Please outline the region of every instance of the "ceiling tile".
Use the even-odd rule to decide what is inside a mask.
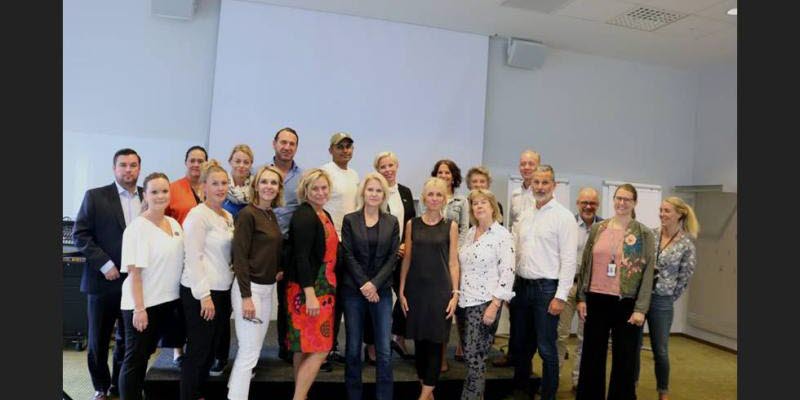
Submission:
[[[558,15],[565,16],[600,22],[604,22],[635,7],[634,4],[616,0],[575,0],[554,14]]]
[[[501,3],[502,6],[524,9],[548,14],[552,14],[574,0],[506,0]]]
[[[693,13],[697,11],[705,9],[724,0],[632,0],[635,2],[661,8],[668,10],[689,13]]]
[[[695,12],[694,14],[734,24],[738,23],[737,22],[737,17],[733,16],[727,15],[727,11],[733,8],[737,7],[737,0],[725,0],[708,8]]]
[[[692,15],[653,31],[658,34],[683,37],[696,39],[718,32],[735,28],[730,24],[709,18]]]

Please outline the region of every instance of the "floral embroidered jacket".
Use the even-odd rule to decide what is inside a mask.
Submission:
[[[661,252],[660,256],[657,261],[656,283],[654,290],[654,294],[661,296],[668,296],[672,297],[673,302],[679,298],[688,285],[689,280],[695,270],[696,262],[696,248],[694,242],[688,234],[684,233],[678,240],[674,242]],[[658,248],[658,239],[661,234],[660,227],[652,231],[656,240],[656,252]]]
[[[656,259],[655,248],[655,239],[650,228],[633,219],[629,224],[624,236],[623,247],[623,259],[619,261],[617,266],[620,277],[620,297],[635,299],[634,310],[646,314],[648,310],[653,287],[654,269]],[[577,301],[585,302],[591,280],[593,256],[593,248],[600,235],[608,226],[611,218],[597,223],[593,226],[583,252],[577,284]]]

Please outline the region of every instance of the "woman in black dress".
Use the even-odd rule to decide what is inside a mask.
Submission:
[[[406,252],[401,268],[400,301],[407,318],[406,327],[406,337],[414,340],[416,368],[421,384],[420,400],[433,399],[433,390],[439,378],[444,344],[448,337],[459,295],[458,230],[458,223],[443,218],[442,209],[447,202],[448,190],[447,183],[439,178],[431,178],[426,181],[423,190],[422,197],[426,210],[424,214],[409,221],[406,226],[405,248]]]

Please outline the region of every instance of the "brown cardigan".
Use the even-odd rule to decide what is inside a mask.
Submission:
[[[239,286],[242,298],[251,297],[250,283],[263,284],[272,284],[276,282],[276,274],[281,270],[280,263],[283,240],[276,216],[272,210],[261,210],[250,203],[240,211],[236,217],[234,235],[232,243],[233,263],[234,274]]]

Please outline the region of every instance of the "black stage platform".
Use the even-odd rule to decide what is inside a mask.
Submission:
[[[250,399],[291,399],[293,390],[292,366],[277,358],[276,335],[276,327],[272,320],[258,366],[255,369],[256,375],[251,382]],[[155,359],[146,375],[145,392],[147,399],[177,399],[179,395],[179,369],[172,364],[172,350],[166,349]],[[436,399],[459,399],[466,371],[464,364],[454,361],[455,329],[452,329],[448,358],[450,370],[442,375],[434,394]],[[393,352],[394,398],[400,400],[417,398],[419,393],[419,383],[417,379],[413,360],[403,360]],[[320,372],[309,394],[309,399],[345,399],[344,374],[344,364],[334,364],[334,370],[330,372]],[[510,393],[513,373],[513,368],[502,368],[492,367],[490,361],[487,367],[485,400],[499,399]],[[236,337],[233,331],[229,364],[221,377],[209,377],[209,387],[206,399],[225,399],[227,391],[227,380],[236,350]],[[363,371],[364,391],[364,399],[374,399],[375,366],[364,365]],[[534,391],[541,380],[537,377],[531,377],[531,387]],[[413,354],[413,341],[407,341],[407,347]],[[493,349],[489,361],[501,353]],[[343,332],[340,332],[340,342],[343,350],[344,339]]]

